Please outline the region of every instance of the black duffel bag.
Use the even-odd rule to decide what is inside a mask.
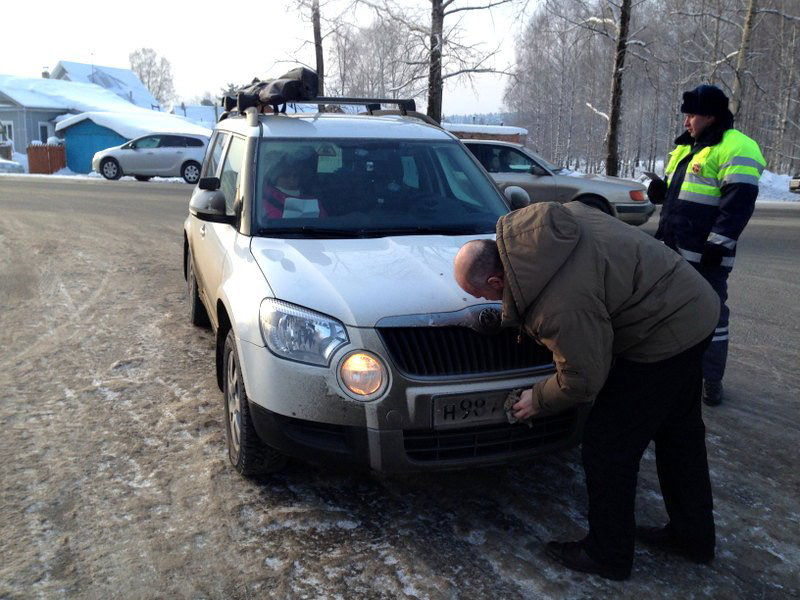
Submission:
[[[243,111],[250,106],[271,106],[275,109],[290,102],[307,101],[315,99],[318,94],[318,77],[314,71],[303,67],[298,67],[288,72],[277,79],[263,81],[255,80],[248,86],[238,91],[236,98],[238,110]]]

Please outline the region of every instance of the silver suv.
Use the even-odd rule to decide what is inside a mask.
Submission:
[[[633,225],[645,224],[656,208],[647,198],[645,186],[640,183],[620,178],[598,175],[589,175],[571,171],[554,165],[524,146],[509,142],[490,140],[464,140],[465,145],[477,158],[502,189],[511,186],[523,187],[534,202],[544,201],[565,202],[577,200],[594,207]]]
[[[497,219],[510,210],[509,203],[464,146],[451,134],[409,116],[322,114],[260,114],[252,108],[221,121],[216,127],[185,222],[184,261],[193,324],[210,324],[216,335],[216,376],[224,397],[229,460],[242,475],[254,475],[279,468],[287,455],[313,461],[326,459],[363,465],[386,472],[445,469],[505,462],[575,445],[586,412],[577,410],[538,419],[530,426],[508,423],[502,404],[509,390],[530,386],[552,372],[552,355],[515,331],[499,330],[500,305],[465,296],[452,277],[452,261],[459,247],[468,240],[493,236]]]

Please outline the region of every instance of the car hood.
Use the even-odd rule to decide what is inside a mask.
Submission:
[[[560,177],[573,178],[620,185],[626,188],[634,190],[639,189],[646,189],[646,186],[638,182],[623,178],[596,174],[587,174],[574,171],[569,172],[564,172],[556,174]]]
[[[297,239],[252,238],[251,252],[277,298],[330,315],[351,326],[372,327],[383,317],[450,312],[486,302],[467,295],[456,283],[453,276],[453,260],[460,246],[472,239],[486,238],[490,236],[398,236],[382,238],[319,240]]]

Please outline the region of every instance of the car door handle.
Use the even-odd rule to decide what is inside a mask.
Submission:
[[[201,237],[205,237],[206,231],[206,225],[204,224],[202,224],[200,228],[200,235]]]

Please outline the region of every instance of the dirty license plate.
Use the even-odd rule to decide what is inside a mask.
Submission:
[[[434,427],[439,428],[461,427],[482,424],[501,423],[507,421],[503,405],[508,392],[452,396],[433,397]]]

